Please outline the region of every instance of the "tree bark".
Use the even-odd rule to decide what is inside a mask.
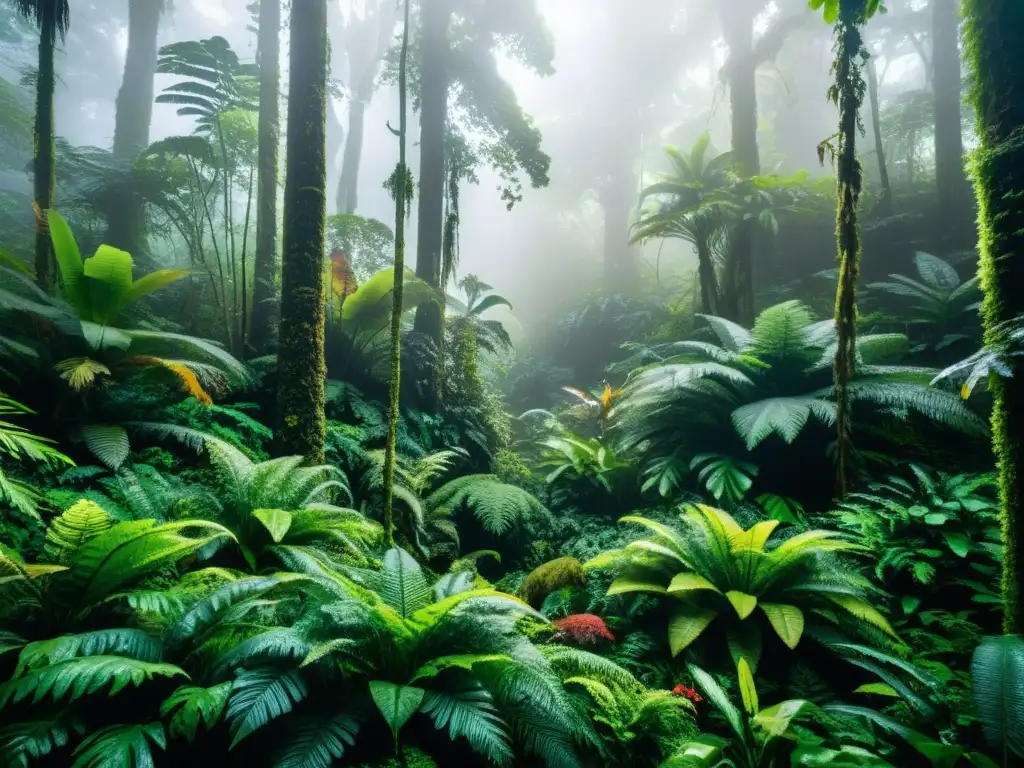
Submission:
[[[338,213],[349,214],[355,213],[358,202],[358,183],[364,136],[365,104],[358,100],[354,99],[349,102],[349,120],[348,133],[344,151],[341,175],[338,191],[337,208]]]
[[[959,20],[957,0],[932,0],[933,24],[933,39],[932,52],[935,113],[935,168],[940,220],[945,222],[961,220],[969,209],[968,188],[964,168],[961,117],[961,63],[959,47]]]
[[[971,166],[979,205],[980,263],[981,286],[984,293],[982,312],[987,344],[998,344],[999,325],[1024,315],[1024,213],[1024,70],[1019,65],[1019,52],[1024,50],[1024,5],[1017,0],[967,0],[964,4],[966,58],[975,87],[971,97],[976,113],[980,145]],[[1024,633],[1024,609],[1021,598],[1021,579],[1024,574],[1024,549],[1020,544],[1021,526],[1024,515],[1024,430],[1024,364],[1021,357],[1011,358],[1012,377],[991,376],[990,385],[994,398],[992,414],[993,445],[997,460],[1002,502],[1002,587],[1004,606],[1003,629],[1008,634]]]
[[[277,229],[280,110],[280,54],[281,0],[261,0],[260,9],[258,54],[260,73],[260,95],[258,133],[257,230],[254,264],[250,347],[258,354],[267,354],[273,343],[279,265],[277,251]]]
[[[123,79],[116,101],[115,128],[113,144],[114,157],[123,162],[129,171],[134,160],[149,144],[154,98],[154,84],[158,52],[158,31],[164,0],[130,0],[129,7],[128,44]],[[145,225],[144,204],[133,184],[128,184],[129,193],[112,202],[108,215],[107,243],[139,257],[145,247]]]
[[[879,171],[880,186],[881,190],[878,206],[879,213],[884,217],[891,215],[892,211],[892,194],[880,124],[879,84],[876,65],[873,57],[867,60],[866,65],[868,80],[868,91],[871,109],[872,121],[872,129]]]
[[[324,280],[326,203],[326,122],[328,65],[327,0],[293,0],[290,24],[290,60],[286,183],[285,187],[281,322],[278,355],[278,416],[277,449],[283,455],[304,455],[311,464],[324,462],[325,421]]]
[[[756,59],[753,48],[754,7],[748,2],[721,4],[722,25],[729,51],[729,76],[732,148],[736,154],[740,172],[745,178],[761,173],[757,135]],[[737,225],[731,237],[729,258],[733,263],[734,284],[726,287],[731,299],[733,319],[746,327],[752,324],[755,315],[754,266],[754,253],[757,237],[756,220],[743,218]]]
[[[391,368],[389,385],[388,432],[386,444],[384,470],[385,516],[385,533],[390,547],[395,546],[393,516],[394,478],[397,453],[397,431],[400,404],[401,330],[405,268],[405,223],[407,212],[406,198],[407,160],[407,66],[409,43],[410,0],[405,0],[403,31],[399,67],[400,126],[399,131],[399,163],[396,171],[395,200],[395,220],[394,271],[391,322]]]
[[[37,208],[37,223],[35,249],[35,271],[37,284],[44,291],[53,292],[56,285],[55,267],[50,237],[45,221],[45,215],[53,206],[56,169],[55,162],[54,94],[55,88],[55,73],[54,56],[57,21],[55,10],[52,3],[46,2],[42,6],[38,52],[38,73],[34,135],[33,180],[34,186],[34,202]]]
[[[422,32],[420,50],[420,83],[421,97],[420,120],[420,162],[416,275],[443,294],[441,280],[446,172],[445,158],[448,111],[449,75],[447,70],[448,30],[452,11],[448,0],[425,0],[422,4]],[[437,302],[426,302],[417,309],[414,330],[425,334],[441,350],[443,343],[443,309]],[[428,405],[435,407],[438,396],[436,375],[432,384],[435,403]]]
[[[852,454],[852,399],[850,388],[855,375],[856,359],[857,319],[856,293],[860,267],[861,244],[858,220],[858,207],[862,184],[863,169],[855,153],[859,111],[863,100],[864,85],[858,62],[864,47],[860,26],[863,0],[840,0],[839,20],[836,26],[837,33],[836,88],[840,116],[837,165],[837,221],[836,226],[839,273],[834,315],[837,331],[837,349],[833,369],[836,404],[837,441],[836,446],[837,498],[844,498],[847,492]]]

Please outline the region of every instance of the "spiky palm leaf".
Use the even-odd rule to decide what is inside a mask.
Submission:
[[[683,508],[679,526],[668,526],[639,516],[627,516],[621,521],[645,526],[655,537],[633,541],[626,548],[603,553],[584,565],[587,569],[606,568],[617,574],[608,591],[609,595],[644,592],[672,598],[673,610],[668,625],[668,641],[674,656],[698,639],[715,619],[726,623],[730,649],[735,658],[744,658],[755,668],[762,652],[761,625],[773,631],[788,648],[796,648],[804,632],[805,621],[813,618],[817,609],[834,610],[836,605],[864,624],[895,634],[886,619],[869,603],[870,585],[858,572],[827,553],[858,550],[858,546],[832,531],[810,530],[772,545],[769,540],[779,521],[763,521],[746,530],[724,511],[700,504]]]

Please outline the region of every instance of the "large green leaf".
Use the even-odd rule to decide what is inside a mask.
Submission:
[[[371,696],[378,709],[391,729],[397,745],[398,732],[419,709],[424,699],[425,693],[424,689],[412,686],[399,685],[385,681],[369,681],[369,687]]]
[[[720,593],[719,589],[709,581],[696,573],[684,572],[675,575],[669,585],[667,590],[669,594],[674,594],[681,595],[693,591],[707,590]]]
[[[754,723],[773,736],[781,737],[788,731],[792,720],[812,705],[804,700],[787,700],[763,710],[753,718]]]
[[[718,614],[717,609],[686,605],[682,605],[675,608],[668,624],[668,634],[671,652],[674,657],[696,640]]]
[[[752,672],[746,660],[741,658],[737,664],[738,680],[742,703],[747,714],[751,716],[758,714],[759,708],[758,696]]]
[[[188,276],[188,272],[184,270],[163,269],[152,272],[133,282],[129,288],[120,296],[118,304],[118,311],[122,310],[141,298]]]
[[[93,256],[84,261],[83,271],[89,296],[89,318],[83,318],[105,325],[110,323],[120,310],[122,295],[132,287],[133,262],[131,257],[127,252],[102,244]]]
[[[735,736],[741,739],[745,739],[746,729],[742,713],[731,701],[725,690],[707,672],[693,664],[689,664],[687,667],[697,686],[704,692],[705,696],[723,716],[732,729]]]
[[[804,614],[798,607],[791,605],[759,602],[759,604],[779,638],[791,649],[795,649],[801,639],[804,628]]]
[[[46,213],[54,255],[60,274],[63,295],[66,301],[81,314],[84,308],[83,302],[85,295],[82,287],[83,265],[80,251],[68,224],[56,211],[51,210]]]
[[[420,566],[403,548],[392,548],[385,553],[381,572],[380,589],[380,597],[403,618],[408,618],[431,602],[432,593]]]
[[[925,252],[917,251],[914,257],[915,266],[923,281],[932,289],[946,293],[951,292],[959,286],[961,281],[955,268],[941,258]]]
[[[1024,759],[1024,637],[1017,635],[984,638],[974,654],[971,667],[972,690],[974,702],[986,737],[991,745],[996,748],[1007,765],[1010,753]]]

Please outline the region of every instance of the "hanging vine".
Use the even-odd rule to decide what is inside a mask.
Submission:
[[[836,450],[837,495],[840,499],[846,495],[853,449],[852,436],[852,398],[850,388],[856,372],[856,351],[857,317],[856,291],[860,268],[861,242],[858,220],[858,208],[863,180],[863,169],[856,152],[856,135],[862,129],[859,113],[865,97],[866,85],[861,69],[868,56],[860,27],[881,8],[881,0],[809,0],[810,8],[822,9],[826,22],[835,24],[835,58],[831,71],[836,80],[828,90],[828,99],[838,106],[840,115],[838,133],[818,146],[819,159],[823,162],[827,151],[837,168],[837,198],[836,229],[839,272],[834,314],[837,331],[837,347],[834,365],[837,437]]]

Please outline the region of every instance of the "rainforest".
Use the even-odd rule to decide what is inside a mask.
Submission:
[[[1024,765],[1024,27],[1022,0],[0,0],[0,768],[330,768],[1019,768]]]

